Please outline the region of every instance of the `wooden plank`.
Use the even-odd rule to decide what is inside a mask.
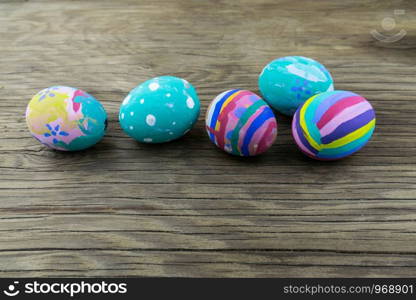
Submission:
[[[412,1],[306,1],[302,3],[285,0],[236,1],[52,1],[0,1],[0,276],[124,276],[299,277],[416,276],[416,270],[416,104],[415,23]],[[318,59],[330,69],[338,89],[352,90],[368,98],[377,111],[377,127],[372,141],[360,152],[348,159],[330,163],[312,161],[298,152],[291,138],[289,118],[279,115],[279,137],[271,150],[260,157],[245,159],[228,156],[214,147],[206,136],[203,119],[208,104],[218,93],[231,88],[244,88],[258,92],[257,75],[268,61],[283,55],[303,55]],[[128,138],[120,129],[117,119],[119,105],[130,89],[148,78],[165,73],[186,78],[197,88],[202,104],[202,113],[196,127],[183,139],[162,145],[142,145]],[[29,136],[24,119],[25,108],[32,95],[41,89],[56,84],[79,87],[96,96],[105,106],[109,115],[109,131],[103,141],[91,149],[77,153],[61,153],[46,149]],[[393,14],[394,9],[404,9],[406,14],[397,18],[397,26],[408,31],[405,38],[393,44],[378,42],[369,34],[372,29],[380,29],[382,18]]]

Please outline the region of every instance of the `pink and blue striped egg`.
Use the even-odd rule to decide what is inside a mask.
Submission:
[[[271,147],[275,140],[277,135],[277,122],[273,112],[266,102],[253,92],[246,90],[235,89],[226,91],[217,96],[211,103],[206,114],[206,127],[210,140],[221,149],[230,154],[240,156],[254,156],[265,152]]]
[[[364,97],[349,91],[332,91],[318,94],[308,99],[303,105],[299,107],[294,116],[292,123],[292,135],[297,145],[303,153],[312,158],[319,160],[338,160],[353,154],[365,146],[372,136],[375,127],[376,119],[375,112],[372,106]]]

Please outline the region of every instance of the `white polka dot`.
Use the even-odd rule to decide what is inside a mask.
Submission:
[[[195,105],[195,104],[194,100],[190,97],[188,97],[186,101],[187,107],[191,109],[193,109]]]
[[[143,141],[146,142],[152,142],[153,141],[152,138],[144,138]]]
[[[134,112],[132,110],[130,113],[131,116],[134,116]]]
[[[124,119],[125,116],[124,113],[121,113],[121,119]]]
[[[129,126],[129,129],[132,130],[135,128],[133,126]]]
[[[149,89],[152,91],[154,91],[158,89],[159,88],[159,84],[157,82],[153,82],[149,84]]]
[[[190,86],[189,82],[184,79],[182,79],[182,80],[184,84],[185,88],[189,88]]]
[[[175,134],[171,131],[168,133],[171,135]]]
[[[156,122],[156,117],[154,115],[150,114],[146,116],[146,123],[150,126],[154,126]]]
[[[140,99],[140,104],[143,104],[144,103],[144,99],[142,99],[144,98]]]
[[[173,123],[172,121],[172,125],[176,125],[176,124],[175,120]]]
[[[166,106],[170,107],[168,108],[173,108],[174,106],[174,104],[172,103],[167,103]]]
[[[168,93],[167,92],[166,97],[170,98],[168,97],[171,97],[171,95],[172,94]]]
[[[130,93],[123,101],[122,105],[126,105],[129,101],[131,97]]]

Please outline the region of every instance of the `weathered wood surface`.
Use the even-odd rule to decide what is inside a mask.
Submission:
[[[0,10],[0,276],[239,276],[243,277],[328,276],[416,276],[416,29],[414,1],[207,1],[2,1]],[[336,88],[359,92],[372,102],[377,112],[378,122],[373,140],[358,154],[339,162],[327,163],[312,161],[298,152],[291,138],[288,118],[279,116],[279,140],[266,155],[251,159],[240,159],[223,154],[211,144],[204,131],[203,118],[210,100],[225,89],[244,88],[257,91],[257,76],[265,64],[276,57],[293,54],[314,57],[328,66],[336,81]],[[163,73],[184,77],[197,87],[202,103],[202,113],[196,128],[180,140],[162,145],[140,145],[120,131],[117,119],[118,106],[129,90],[146,79]],[[56,84],[74,86],[86,90],[103,102],[110,116],[109,131],[104,140],[92,149],[78,153],[60,153],[46,149],[29,136],[24,119],[25,106],[32,95],[41,89]],[[394,9],[405,9],[407,14],[397,17],[397,28],[408,31],[404,39],[390,44],[377,41],[369,34],[372,29],[380,29],[381,19],[392,14]]]

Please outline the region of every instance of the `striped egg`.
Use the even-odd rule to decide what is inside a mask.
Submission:
[[[375,111],[369,102],[363,97],[357,94],[347,91],[332,91],[318,94],[308,99],[295,113],[292,123],[292,132],[295,142],[303,153],[315,159],[322,160],[337,160],[348,156],[358,151],[368,142],[372,135],[375,127]]]
[[[266,102],[253,92],[246,90],[235,89],[226,91],[217,96],[211,103],[206,114],[206,128],[211,141],[228,153],[239,156],[254,156],[262,153],[268,150],[275,141],[277,133],[277,122],[273,112]]]

